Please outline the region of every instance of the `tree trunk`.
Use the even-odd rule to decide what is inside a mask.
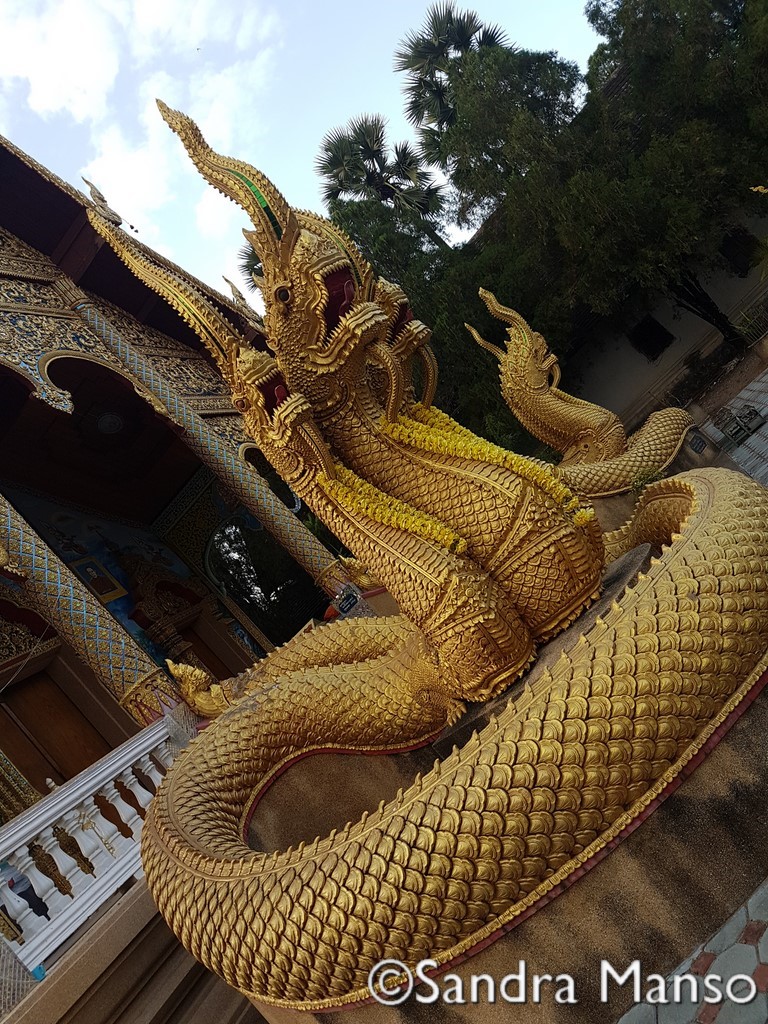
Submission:
[[[729,344],[736,354],[743,355],[748,351],[748,342],[741,332],[735,327],[703,287],[693,272],[686,272],[680,281],[671,285],[670,290],[680,306],[714,326],[721,332],[725,341]]]
[[[448,242],[440,236],[436,230],[428,221],[424,220],[422,223],[423,232],[440,248],[444,250],[449,250],[452,248]]]

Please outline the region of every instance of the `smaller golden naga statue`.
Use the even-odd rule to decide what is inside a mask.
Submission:
[[[561,453],[562,459],[553,472],[577,494],[590,498],[604,497],[630,490],[638,480],[662,474],[676,456],[693,421],[684,409],[670,407],[652,413],[642,427],[628,438],[620,418],[608,409],[575,397],[560,389],[560,367],[542,335],[534,331],[519,313],[501,304],[491,292],[481,288],[478,293],[492,315],[508,325],[505,350],[483,339],[474,327],[465,324],[475,341],[499,360],[502,395],[510,409],[524,427],[536,438]]]

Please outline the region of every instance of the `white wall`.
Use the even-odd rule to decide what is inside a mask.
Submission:
[[[665,298],[648,312],[676,338],[656,361],[651,361],[635,349],[625,334],[598,333],[592,345],[585,346],[577,358],[582,382],[578,392],[581,397],[605,406],[619,414],[631,430],[652,410],[666,404],[665,395],[676,381],[686,373],[685,358],[697,350],[707,354],[720,344],[722,336],[711,325],[690,313],[678,310]],[[757,267],[744,279],[720,271],[699,279],[717,304],[732,320],[737,318],[741,310],[768,293],[768,280],[760,281],[760,271]],[[766,222],[758,220],[747,225],[758,237],[766,233]],[[570,391],[568,380],[564,379],[561,386]]]

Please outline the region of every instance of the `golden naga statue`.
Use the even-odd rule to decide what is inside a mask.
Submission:
[[[500,304],[491,292],[480,288],[479,294],[491,314],[508,325],[506,351],[484,340],[472,326],[465,324],[475,341],[499,360],[502,394],[509,408],[524,427],[535,437],[561,453],[562,458],[555,470],[557,477],[580,495],[590,498],[604,497],[630,490],[638,480],[662,473],[676,456],[693,421],[684,409],[670,407],[652,413],[640,429],[628,438],[620,419],[611,411],[559,390],[560,370],[557,358],[550,351],[542,335],[532,329],[519,313]]]
[[[91,220],[131,269],[168,301],[197,332],[216,360],[252,436],[279,473],[399,602],[402,616],[338,621],[293,640],[217,690],[196,673],[176,668],[188,693],[217,717],[174,764],[149,809],[141,841],[147,881],[162,913],[188,950],[255,1002],[308,1010],[341,1007],[368,997],[367,974],[382,958],[447,963],[496,935],[611,841],[661,793],[754,686],[768,665],[768,492],[745,477],[717,470],[700,470],[647,487],[631,523],[603,539],[610,558],[646,541],[662,550],[652,566],[558,663],[503,708],[489,726],[393,800],[325,838],[271,856],[249,849],[243,836],[259,796],[286,764],[316,749],[397,750],[428,741],[460,712],[463,699],[480,700],[506,689],[531,660],[537,640],[570,622],[597,592],[604,548],[594,517],[547,468],[493,447],[430,407],[430,379],[423,402],[415,402],[405,375],[428,341],[428,329],[412,319],[402,291],[376,279],[353,243],[326,220],[291,209],[276,189],[250,165],[213,154],[188,118],[160,106],[206,178],[246,208],[256,229],[249,236],[262,260],[267,352],[250,346],[229,320],[185,279],[152,262],[121,229],[90,213]]]

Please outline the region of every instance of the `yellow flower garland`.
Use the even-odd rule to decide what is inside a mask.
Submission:
[[[575,513],[573,520],[576,525],[583,526],[594,518],[594,510],[582,504],[569,488],[556,478],[547,464],[518,455],[475,435],[438,409],[416,403],[410,409],[411,417],[401,415],[394,424],[382,419],[382,427],[394,439],[419,449],[449,456],[453,455],[505,467],[538,487],[550,496],[568,512]]]
[[[382,492],[347,468],[339,463],[335,463],[336,476],[332,479],[324,475],[320,475],[320,483],[328,495],[346,510],[371,519],[376,522],[405,530],[432,542],[453,553],[461,554],[467,549],[467,542],[461,536],[434,517]]]

